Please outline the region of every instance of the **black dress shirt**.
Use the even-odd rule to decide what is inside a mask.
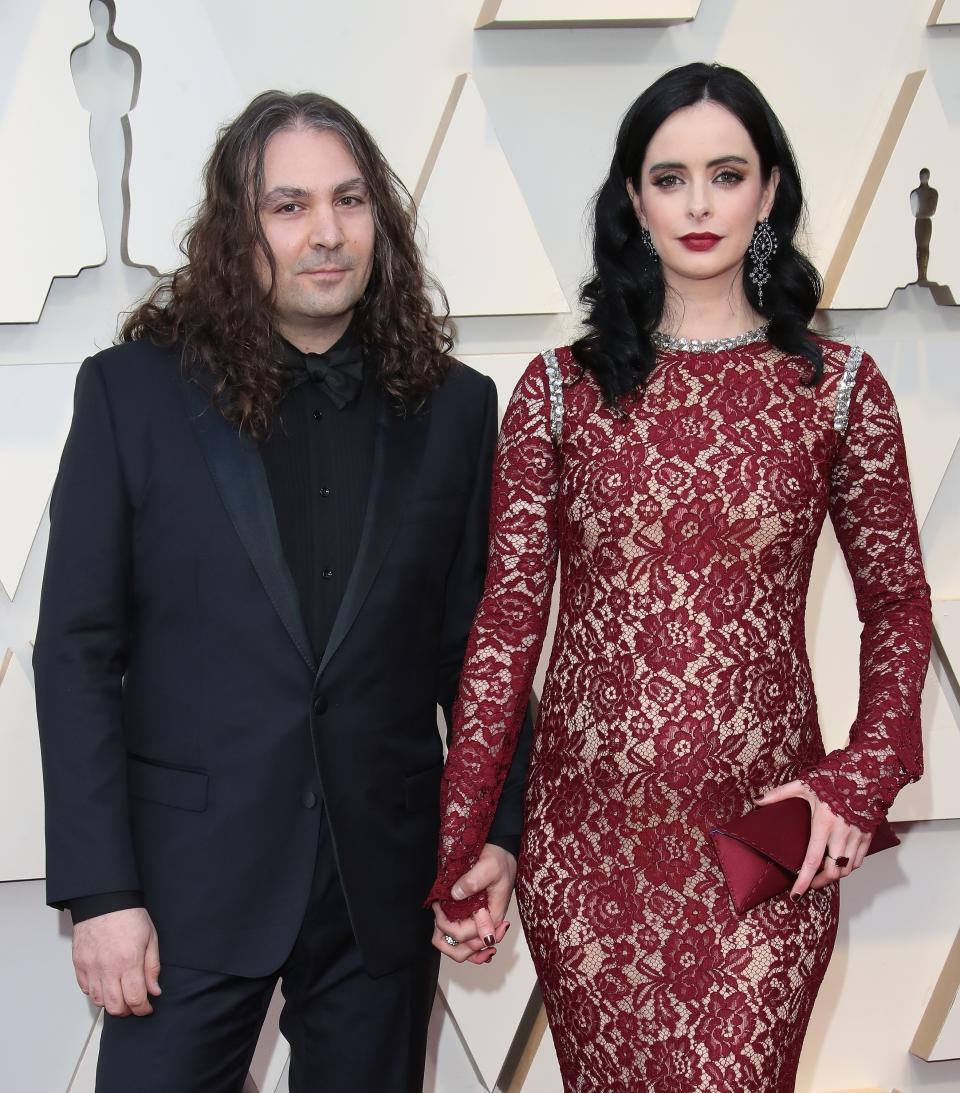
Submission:
[[[303,378],[309,365],[327,355],[304,354],[288,343],[282,343],[282,360],[295,382],[281,402],[270,435],[261,449],[284,552],[299,597],[306,627],[318,664],[322,657],[357,554],[365,516],[372,471],[377,404],[376,367],[362,354],[352,330],[347,331],[332,351],[353,348],[363,367],[354,395],[339,409],[321,381]]]

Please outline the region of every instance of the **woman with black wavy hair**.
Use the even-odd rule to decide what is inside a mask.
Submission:
[[[608,178],[596,198],[595,272],[585,286],[586,331],[576,344],[537,356],[516,389],[504,421],[495,480],[489,573],[464,666],[444,789],[439,875],[433,892],[442,946],[489,932],[481,893],[465,900],[457,884],[482,846],[515,743],[543,639],[557,559],[562,576],[557,630],[529,769],[518,895],[568,1091],[784,1093],[793,1089],[804,1031],[836,937],[839,880],[861,864],[873,834],[900,788],[923,772],[918,711],[930,640],[930,610],[899,422],[888,386],[868,355],[810,332],[821,281],[794,241],[804,208],[799,176],[788,141],[765,99],[743,74],[717,65],[693,64],[667,73],[642,94],[623,120]],[[847,746],[825,756],[804,640],[805,604],[813,553],[828,511],[853,578],[861,620],[860,705]],[[707,832],[715,825],[792,796],[808,801],[813,819],[806,863],[790,890],[740,915],[733,908]]]

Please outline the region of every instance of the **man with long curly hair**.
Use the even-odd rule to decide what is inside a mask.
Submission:
[[[420,1090],[439,955],[431,947],[432,917],[421,908],[432,878],[443,751],[435,720],[438,702],[449,717],[473,612],[481,591],[496,414],[495,386],[450,357],[452,328],[431,307],[429,280],[415,244],[413,203],[367,132],[347,110],[320,95],[262,93],[221,132],[204,173],[204,197],[183,245],[187,264],[162,280],[124,322],[120,344],[85,361],[78,378],[74,420],[51,505],[51,531],[35,663],[47,806],[48,902],[73,914],[75,968],[81,990],[106,1010],[97,1079],[98,1093],[239,1093],[277,980],[285,998],[280,1026],[291,1045],[290,1090],[353,1093]],[[491,840],[463,885],[486,890],[498,922],[513,884],[526,756],[522,748]],[[463,940],[477,963],[490,961],[504,924],[483,939]]]

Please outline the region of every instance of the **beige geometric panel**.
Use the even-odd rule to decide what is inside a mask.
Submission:
[[[918,345],[914,338],[904,338],[892,344],[880,343],[870,347],[894,393],[903,432],[913,498],[918,524],[922,529],[937,500],[955,452],[960,424],[960,371],[956,367],[955,355],[948,341],[939,342],[935,347]],[[908,291],[915,294],[926,290],[913,285]]]
[[[960,902],[960,871],[955,868],[960,828],[956,820],[898,826],[901,846],[868,859],[861,868],[841,883],[841,921],[833,957],[820,990],[804,1046],[796,1087],[798,1091],[856,1088],[867,1083],[898,1087],[911,1093],[951,1093],[960,1088],[960,1063],[943,1063],[931,1068],[909,1057],[908,1049],[957,931]]]
[[[44,877],[45,872],[44,855],[43,796],[39,744],[34,692],[18,660],[7,650],[0,664],[0,881],[24,880]]]
[[[72,1081],[67,1089],[67,1093],[95,1093],[96,1077],[96,1070],[100,1044],[103,1028],[103,1010],[100,1010],[91,1031]]]
[[[506,354],[457,355],[462,362],[494,380],[497,388],[498,400],[498,421],[502,421],[504,412],[515,387],[535,354],[529,353]]]
[[[177,247],[184,219],[195,199],[203,161],[209,153],[216,126],[239,107],[243,98],[205,6],[182,0],[169,0],[162,7],[136,0],[119,5],[113,31],[138,51],[142,65],[138,101],[129,116],[133,147],[128,175],[131,200],[127,245],[130,262],[164,271],[175,268],[184,261]],[[198,88],[191,88],[188,75],[176,69],[202,63],[204,77],[202,98],[194,97]],[[170,157],[170,148],[177,148],[176,157]]]
[[[467,73],[456,80],[415,191],[424,232],[426,263],[445,289],[453,316],[566,313],[570,311],[521,191],[508,162],[476,85]]]
[[[129,251],[132,262],[166,270],[182,263],[176,242],[200,195],[200,170],[212,147],[217,129],[264,89],[314,90],[337,100],[353,112],[377,140],[388,160],[409,188],[417,179],[454,77],[471,64],[473,4],[470,0],[418,0],[417,4],[385,3],[381,0],[351,0],[351,4],[306,4],[301,0],[272,0],[269,12],[225,0],[165,0],[126,0],[118,5],[115,33],[139,52],[143,70],[136,107],[129,114],[131,135]],[[264,34],[285,27],[282,49],[264,48]],[[358,28],[363,28],[363,49],[357,49]]]
[[[468,962],[458,965],[448,960],[442,961],[439,985],[474,1063],[488,1089],[493,1089],[512,1043],[536,981],[536,975],[520,924],[515,899],[508,908],[506,918],[512,925],[498,949],[495,960],[488,966],[479,967]]]
[[[721,7],[705,5],[698,20],[676,36],[692,35],[701,48],[679,55],[675,63],[712,57],[745,72],[757,83],[779,117],[796,150],[810,214],[803,244],[821,273],[828,268],[906,73],[927,63],[921,52],[928,36],[921,28],[929,10],[918,0],[852,0],[847,4],[829,0],[804,0],[802,20],[795,4],[753,0],[739,0]],[[820,79],[801,81],[796,78],[796,58],[823,56],[826,67]],[[709,26],[723,31],[718,44],[700,35]],[[943,64],[948,71],[953,59],[944,55]],[[913,226],[907,225],[907,234],[912,238]]]
[[[44,512],[56,475],[62,450],[71,422],[73,387],[79,365],[73,364],[0,366],[0,581],[10,597],[14,596]]]
[[[933,220],[927,280],[941,286],[960,287],[960,255],[956,244],[960,237],[960,197],[952,181],[960,176],[960,150],[931,77],[922,71],[907,75],[826,274],[822,306],[837,309],[886,308],[895,289],[918,280],[914,216],[910,193],[920,185],[919,171],[930,170],[929,185],[940,194]]]
[[[929,1062],[960,1059],[960,933],[952,946],[933,991],[910,1048],[911,1053]]]
[[[278,983],[264,1022],[254,1056],[250,1066],[249,1081],[255,1089],[261,1093],[273,1093],[278,1087],[290,1056],[290,1046],[280,1032],[278,1023],[283,1004],[283,997]]]
[[[35,0],[29,4],[4,3],[0,12],[0,142],[4,165],[0,173],[0,237],[3,241],[3,260],[0,264],[0,323],[29,323],[38,321],[53,277],[75,276],[82,268],[101,264],[106,258],[105,238],[99,210],[97,181],[89,144],[90,117],[80,105],[71,74],[70,55],[74,48],[92,38],[88,4],[70,0]]]
[[[529,28],[666,26],[692,21],[700,8],[700,0],[486,0],[476,23],[476,28],[503,28],[516,29]]]
[[[525,1078],[522,1084],[510,1089],[509,1093],[548,1093],[558,1093],[562,1088],[562,1080],[552,1034],[546,1021],[544,1012],[542,1018],[534,1027],[534,1035],[531,1039],[531,1047],[539,1033],[540,1038]]]
[[[950,600],[934,600],[932,604],[935,633],[954,681],[960,679],[960,598]],[[960,701],[960,693],[956,696]]]
[[[960,0],[936,0],[927,25],[932,26],[939,26],[960,25]]]
[[[96,1010],[78,989],[72,966],[68,918],[44,906],[44,881],[0,883],[0,981],[4,987],[0,1005],[0,1060],[3,1068],[0,1086],[5,1093],[64,1093],[75,1074],[96,1017]]]
[[[490,1093],[478,1073],[441,992],[437,990],[428,1028],[426,1062],[423,1088],[425,1093]]]
[[[958,442],[921,529],[921,538],[928,577],[934,600],[960,599],[960,552],[957,547],[960,542],[960,442]]]
[[[288,1093],[289,1089],[289,1073],[290,1063],[288,1059],[276,1083],[273,1087],[267,1086],[263,1087],[262,1093]]]

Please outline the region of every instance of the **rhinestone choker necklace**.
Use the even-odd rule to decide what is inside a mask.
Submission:
[[[756,329],[731,337],[709,340],[690,339],[666,335],[659,331],[652,332],[651,338],[655,347],[662,350],[701,353],[717,353],[742,347],[765,339],[769,324],[766,323]]]

